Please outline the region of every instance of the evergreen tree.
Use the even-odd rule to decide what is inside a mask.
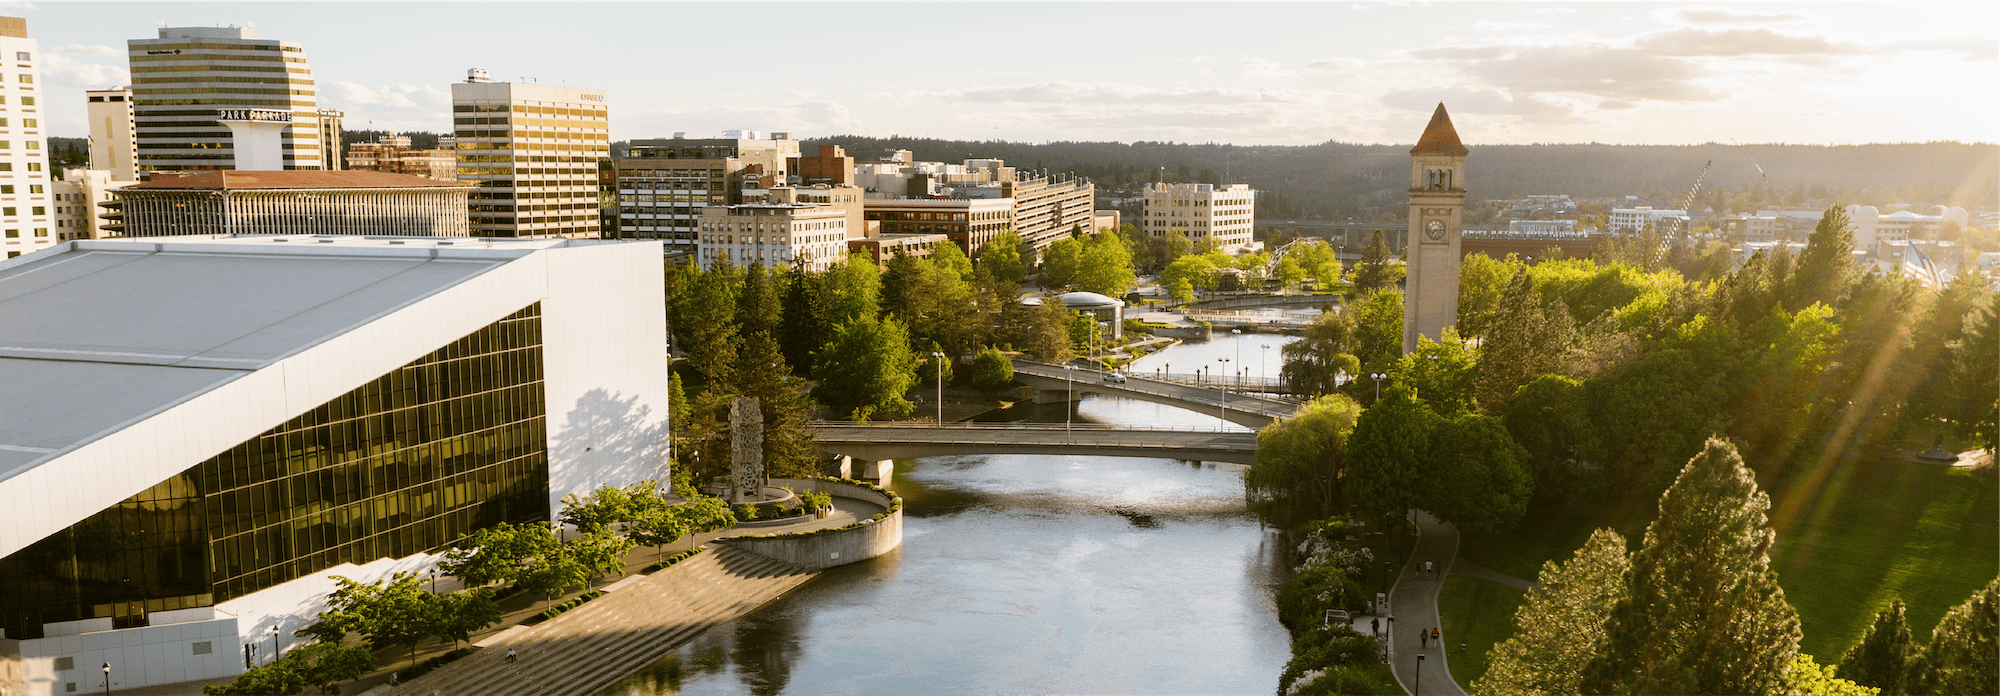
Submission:
[[[2000,694],[2000,638],[2000,577],[1993,582],[1947,612],[1936,628],[1918,666],[1911,673],[1906,684],[1911,694]]]
[[[1854,248],[1853,229],[1843,208],[1834,206],[1827,209],[1809,237],[1806,247],[1798,257],[1794,272],[1796,283],[1790,287],[1785,304],[1788,311],[1796,312],[1815,303],[1839,306],[1856,274],[1852,253]]]
[[[1624,538],[1610,528],[1598,529],[1565,563],[1544,562],[1535,587],[1514,614],[1515,634],[1492,649],[1485,675],[1472,685],[1474,693],[1528,696],[1558,696],[1580,693],[1584,666],[1606,646],[1606,624],[1612,608],[1625,598],[1631,565]]]
[[[822,401],[835,408],[837,413],[854,413],[861,416],[895,416],[907,413],[912,405],[902,397],[915,383],[916,358],[910,349],[907,329],[894,318],[878,319],[872,316],[862,316],[842,323],[836,327],[826,346],[819,353],[815,373],[820,376],[819,395]]]
[[[761,263],[754,263],[745,270],[737,300],[737,325],[739,334],[745,336],[759,332],[776,332],[784,322],[780,298],[782,288],[776,287],[777,281]]]
[[[1661,498],[1658,517],[1647,527],[1643,545],[1634,558],[1627,597],[1611,610],[1606,647],[1586,668],[1581,685],[1584,694],[1772,694],[1784,690],[1783,674],[1797,655],[1801,631],[1796,611],[1787,603],[1767,555],[1776,534],[1768,526],[1769,501],[1731,444],[1711,438]]]
[[[1441,341],[1433,341],[1427,336],[1419,336],[1417,350],[1401,357],[1389,371],[1390,379],[1412,390],[1428,404],[1433,411],[1449,417],[1472,410],[1474,403],[1474,385],[1475,363],[1468,347],[1452,327],[1446,327]]]
[[[827,317],[829,312],[823,274],[806,271],[802,265],[795,265],[786,273],[782,306],[783,321],[776,333],[786,363],[802,376],[810,377],[814,354],[830,330]]]
[[[1948,381],[1950,397],[1941,410],[1958,424],[1961,432],[1978,438],[1987,450],[2000,456],[2000,408],[2000,363],[1994,356],[2000,355],[2000,303],[1988,292],[1983,309],[1973,312],[1965,337],[1961,340]]]
[[[736,269],[723,257],[695,279],[692,292],[684,303],[679,325],[684,335],[680,348],[688,355],[689,363],[706,378],[709,390],[728,382],[730,365],[734,362],[739,339],[737,319],[737,293],[739,285]]]
[[[1429,455],[1428,446],[1440,420],[1411,389],[1399,383],[1385,389],[1381,399],[1364,410],[1358,417],[1348,444],[1348,464],[1342,492],[1350,504],[1382,520],[1398,520],[1406,510],[1419,506],[1424,500],[1430,485],[1423,469]]]
[[[828,308],[825,321],[829,327],[836,327],[849,321],[863,317],[879,317],[881,312],[880,301],[881,281],[879,268],[867,254],[856,252],[830,267],[825,275],[825,290]]]
[[[1567,308],[1558,297],[1544,301],[1535,290],[1532,278],[1523,267],[1514,275],[1493,313],[1493,319],[1481,346],[1474,387],[1478,405],[1488,413],[1505,413],[1508,401],[1519,387],[1541,375],[1561,373],[1569,347],[1576,340],[1576,329]]]
[[[932,307],[924,291],[929,264],[927,260],[910,255],[899,250],[891,256],[880,276],[880,308],[885,315],[897,317],[907,324],[914,324],[913,318],[929,311]]]
[[[1368,246],[1364,248],[1362,258],[1354,265],[1353,290],[1359,293],[1373,292],[1391,287],[1402,278],[1391,266],[1398,265],[1385,243],[1381,231],[1376,230]]]
[[[776,343],[765,331],[747,337],[735,369],[737,394],[757,398],[764,425],[762,447],[766,468],[773,477],[810,477],[816,472],[818,451],[808,423],[810,406],[804,393],[805,384],[793,375]]]
[[[1839,662],[1838,674],[1842,677],[1860,684],[1880,688],[1884,693],[1895,694],[1906,693],[1905,682],[1913,660],[1918,657],[1919,646],[1914,643],[1906,619],[1906,606],[1898,598],[1888,607],[1878,612],[1872,624],[1859,643],[1849,650]]]

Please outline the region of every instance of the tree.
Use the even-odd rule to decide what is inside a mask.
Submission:
[[[1416,350],[1401,357],[1389,371],[1390,379],[1411,389],[1440,415],[1452,416],[1473,410],[1475,363],[1467,346],[1453,327],[1446,327],[1440,341],[1433,341],[1427,336],[1419,336]]]
[[[1784,691],[1785,696],[1876,696],[1884,690],[1879,688],[1864,686],[1852,681],[1836,677],[1834,668],[1830,666],[1820,666],[1810,654],[1800,653],[1792,664],[1788,666],[1783,675]]]
[[[1585,481],[1584,453],[1589,451],[1592,429],[1589,396],[1583,382],[1559,375],[1543,375],[1516,390],[1502,420],[1511,436],[1524,450],[1536,484],[1536,492],[1539,497],[1558,502],[1565,501],[1579,494]]]
[[[535,554],[525,559],[515,584],[532,592],[553,598],[571,589],[586,586],[595,569],[573,551],[581,550],[556,539],[549,527],[542,525],[529,525],[522,528],[528,535],[535,547]]]
[[[1215,260],[1206,255],[1183,255],[1168,264],[1159,277],[1159,284],[1171,297],[1184,301],[1194,300],[1194,289],[1212,287],[1212,279],[1216,266]]]
[[[1349,381],[1358,380],[1362,374],[1360,361],[1350,352],[1354,341],[1354,323],[1348,314],[1336,310],[1330,306],[1306,326],[1299,340],[1282,346],[1281,351],[1284,361],[1281,371],[1283,382],[1292,393],[1314,396],[1335,392],[1343,376]]]
[[[1361,374],[1386,373],[1393,367],[1402,355],[1403,316],[1403,296],[1400,291],[1391,289],[1372,293],[1364,293],[1357,299],[1349,299],[1348,308],[1354,319],[1354,339],[1351,352],[1361,363]]]
[[[1362,408],[1351,399],[1343,395],[1327,395],[1309,402],[1293,418],[1273,423],[1258,433],[1257,462],[1244,473],[1244,482],[1247,490],[1262,515],[1288,528],[1307,520],[1324,518],[1344,509],[1340,499],[1341,481],[1347,462],[1348,442]]]
[[[1122,296],[1129,291],[1135,279],[1132,256],[1122,239],[1115,233],[1098,232],[1083,239],[1077,266],[1072,282],[1077,289],[1117,297]]]
[[[979,265],[992,273],[995,278],[1018,284],[1025,282],[1027,269],[1022,252],[1022,239],[1010,230],[990,239],[978,252]]]
[[[787,271],[782,302],[783,321],[776,333],[786,363],[802,376],[810,378],[814,352],[821,346],[829,330],[828,315],[830,311],[825,291],[825,278],[823,274],[805,271],[802,264],[794,266]]]
[[[565,495],[561,501],[562,508],[558,515],[558,521],[584,531],[610,527],[634,520],[638,504],[628,490],[606,484],[582,498],[573,493]]]
[[[989,347],[980,351],[974,359],[969,374],[971,384],[980,389],[991,391],[1002,389],[1012,385],[1014,380],[1014,371],[1010,360],[996,348]]]
[[[1496,260],[1489,256],[1478,253],[1465,255],[1460,266],[1456,326],[1461,334],[1469,338],[1486,338],[1489,331],[1499,323],[1498,315],[1515,299],[1507,296],[1512,285],[1509,279],[1515,278],[1526,271],[1526,267],[1514,254],[1509,254],[1505,261]]]
[[[1051,290],[1070,287],[1074,284],[1082,263],[1083,245],[1079,240],[1071,237],[1064,237],[1052,243],[1044,250],[1040,275],[1040,286]]]
[[[1369,245],[1365,247],[1361,258],[1354,266],[1353,291],[1362,293],[1379,291],[1393,286],[1400,281],[1405,270],[1400,262],[1394,259],[1384,241],[1381,231],[1376,230]]]
[[[826,326],[833,327],[863,316],[872,318],[880,315],[880,299],[881,281],[879,269],[867,254],[855,252],[828,268],[824,276],[828,310],[826,316]]]
[[[1580,549],[1560,565],[1553,561],[1544,562],[1535,586],[1514,614],[1515,634],[1492,649],[1485,675],[1472,685],[1474,693],[1531,696],[1556,696],[1580,693],[1583,670],[1590,660],[1604,649],[1608,637],[1605,629],[1612,607],[1624,599],[1631,567],[1624,537],[1605,527],[1594,532]]]
[[[498,582],[517,580],[528,560],[544,550],[542,538],[550,536],[545,525],[538,523],[519,525],[503,522],[461,537],[439,563],[440,573],[458,578],[467,586],[476,587]]]
[[[1054,363],[1066,362],[1072,355],[1068,326],[1070,313],[1059,300],[1053,297],[1045,297],[1040,305],[1027,309],[1021,333],[1014,342],[1021,350],[1037,360]]]
[[[341,576],[332,576],[338,586],[327,598],[328,610],[320,615],[315,623],[299,631],[299,635],[312,636],[322,643],[337,644],[349,633],[360,634],[375,649],[391,646],[407,646],[415,664],[415,644],[436,634],[443,613],[438,598],[423,589],[418,575],[411,572],[398,572],[389,580],[366,584]]]
[[[1581,684],[1584,693],[1655,694],[1769,694],[1783,690],[1783,673],[1797,655],[1801,631],[1796,611],[1787,603],[1766,555],[1775,537],[1767,522],[1769,501],[1731,444],[1712,437],[1660,499],[1658,517],[1648,526],[1642,546],[1634,558],[1627,597],[1611,610],[1606,647],[1587,667]]]
[[[1281,285],[1285,288],[1294,288],[1308,276],[1306,268],[1296,256],[1288,254],[1282,258],[1278,262],[1275,274]]]
[[[1996,663],[1995,655],[2000,653],[2000,577],[1947,612],[1933,632],[1932,640],[1923,652],[1922,659],[1907,683],[1911,694],[1979,694],[2000,693],[2000,663]]]
[[[1843,209],[1837,205],[1827,209],[1809,237],[1806,248],[1800,253],[1795,270],[1796,281],[1787,297],[1785,304],[1788,310],[1795,312],[1815,303],[1838,307],[1856,273],[1852,257],[1854,247],[1853,230]]]
[[[2000,457],[2000,427],[1996,427],[1996,421],[2000,421],[2000,400],[1996,400],[1996,394],[2000,394],[2000,362],[1991,358],[2000,354],[2000,303],[1989,293],[1983,302],[1984,308],[1973,312],[1965,335],[1957,351],[1948,382],[1949,398],[1941,410],[1958,425],[1961,433],[1979,438],[1986,449]]]
[[[745,342],[736,367],[736,393],[757,398],[764,423],[762,447],[767,470],[778,476],[811,475],[817,465],[818,449],[808,422],[809,405],[805,393],[805,383],[793,377],[777,344],[767,333],[759,332],[749,336]]]
[[[502,620],[502,613],[490,588],[479,587],[457,592],[434,596],[437,607],[432,613],[437,618],[431,629],[432,636],[442,639],[448,639],[456,643],[469,642],[471,634]]]
[[[1423,470],[1432,433],[1438,426],[1438,418],[1410,388],[1399,383],[1385,389],[1382,397],[1359,415],[1348,443],[1348,464],[1342,492],[1350,503],[1382,520],[1393,520],[1422,502],[1427,485]]]
[[[916,359],[909,347],[909,336],[903,324],[893,318],[877,319],[871,316],[860,316],[840,323],[817,357],[815,372],[821,379],[818,391],[820,399],[840,412],[858,412],[862,414],[900,415],[909,411],[911,404],[902,397],[915,382]]]
[[[696,276],[690,296],[677,316],[676,335],[680,337],[681,348],[688,356],[690,364],[706,378],[711,388],[728,381],[730,367],[734,362],[739,339],[736,304],[738,282],[735,270],[725,258],[717,261],[710,269]]]
[[[1874,687],[1891,694],[1907,693],[1905,683],[1913,661],[1918,657],[1920,648],[1912,638],[1906,618],[1906,606],[1898,599],[1876,614],[1874,621],[1858,643],[1841,658],[1838,668],[1839,675],[1854,682]]]
[[[1496,418],[1464,411],[1448,421],[1441,421],[1428,448],[1424,470],[1433,484],[1421,507],[1441,518],[1451,522],[1462,531],[1477,534],[1513,530],[1525,513],[1535,486],[1526,451],[1516,443]]]
[[[1559,297],[1544,301],[1536,292],[1531,276],[1523,268],[1515,274],[1492,313],[1492,323],[1485,332],[1486,340],[1482,342],[1474,384],[1477,403],[1488,413],[1505,413],[1509,399],[1519,387],[1541,375],[1561,373],[1570,345],[1576,340],[1576,331],[1567,307]]]
[[[776,287],[781,280],[773,277],[762,263],[753,263],[745,270],[737,300],[737,326],[739,334],[748,335],[760,332],[776,333],[784,323],[781,300],[782,287]]]

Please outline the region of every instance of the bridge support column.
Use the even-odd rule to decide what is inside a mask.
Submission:
[[[845,455],[835,455],[827,462],[824,468],[826,474],[842,478],[853,478],[852,458]]]
[[[870,480],[884,487],[889,486],[894,470],[894,459],[885,459],[883,460],[865,460],[857,478],[864,480]]]
[[[1033,403],[1040,404],[1058,403],[1068,401],[1080,401],[1086,394],[1080,390],[1058,389],[1036,389],[1033,398]]]

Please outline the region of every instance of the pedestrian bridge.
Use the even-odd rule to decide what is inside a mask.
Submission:
[[[1106,372],[1022,360],[1017,358],[1013,362],[1016,380],[1036,390],[1036,403],[1044,403],[1076,399],[1091,393],[1129,398],[1172,406],[1217,416],[1232,423],[1256,429],[1293,416],[1303,404],[1297,400],[1269,395],[1239,393],[1235,391],[1149,378],[1141,374],[1119,375],[1107,382]]]
[[[810,425],[821,452],[874,462],[923,456],[966,454],[1026,454],[1124,456],[1254,464],[1257,441],[1254,432],[1221,432],[1188,428],[1008,422],[975,422],[949,423],[815,421]]]

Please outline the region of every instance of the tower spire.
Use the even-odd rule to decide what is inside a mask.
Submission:
[[[1440,102],[1424,132],[1409,154],[1434,154],[1464,156],[1470,151],[1463,145],[1442,102]]]

